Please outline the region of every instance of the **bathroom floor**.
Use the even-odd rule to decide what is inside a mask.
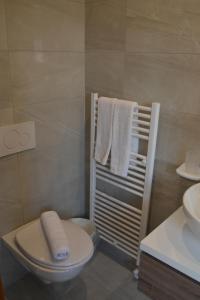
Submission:
[[[30,274],[28,274],[7,289],[7,300],[58,300],[112,300],[146,300],[150,299],[137,290],[137,282],[133,280],[132,273],[126,268],[111,258],[110,255],[105,253],[104,251],[98,250],[93,259],[85,268],[82,273],[78,277],[71,281],[66,283],[50,285],[46,285],[42,283]]]

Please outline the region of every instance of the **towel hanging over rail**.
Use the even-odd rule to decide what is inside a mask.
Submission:
[[[152,103],[151,107],[138,105],[138,111],[133,111],[132,127],[131,136],[136,138],[146,144],[146,153],[140,153],[132,150],[129,161],[128,174],[126,177],[117,176],[110,172],[110,159],[103,165],[95,161],[94,153],[96,136],[96,127],[98,108],[98,103],[99,99],[98,94],[92,93],[91,98],[92,102],[91,109],[91,136],[90,159],[90,219],[95,222],[100,234],[101,238],[133,257],[137,259],[137,265],[139,262],[139,244],[146,234],[148,220],[153,173],[154,166],[160,106],[160,103]],[[133,204],[124,202],[123,193],[117,193],[119,198],[114,197],[110,194],[110,190],[106,191],[101,191],[97,185],[97,179],[108,184],[141,199],[141,209],[136,208]]]
[[[133,148],[135,153],[138,153],[138,138],[131,135],[132,131],[132,127],[133,113],[137,111],[138,105],[136,102],[127,101],[123,100],[116,99],[113,120],[113,130],[111,150],[111,158],[110,169],[113,174],[120,176],[124,176],[124,177],[128,175],[128,171],[131,151],[131,145]]]
[[[108,157],[111,149],[112,139],[113,124],[113,120],[115,105],[115,99],[113,98],[100,97],[98,103],[98,107],[97,128],[97,134],[95,152],[95,157],[96,161],[104,165],[107,163]]]
[[[135,102],[128,101],[112,98],[100,97],[98,101],[97,133],[95,152],[95,160],[103,165],[107,164],[108,156],[111,151],[111,158],[110,169],[113,174],[120,176],[127,176],[131,150],[131,147],[134,153],[138,153],[138,137],[131,135],[132,127],[132,120],[138,118],[132,114],[138,111],[138,104]]]

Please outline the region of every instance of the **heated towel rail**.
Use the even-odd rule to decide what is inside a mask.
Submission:
[[[110,161],[104,166],[96,162],[94,158],[94,153],[96,134],[96,129],[98,109],[98,93],[91,93],[91,132],[90,165],[90,218],[96,225],[101,238],[131,256],[139,261],[139,244],[146,234],[149,210],[155,155],[158,126],[160,106],[160,103],[152,103],[152,107],[144,106],[138,106],[138,112],[133,112],[132,135],[138,137],[139,141],[144,141],[146,144],[142,153],[131,153],[129,165],[128,176],[124,177],[117,176],[111,173],[109,167]],[[140,198],[141,204],[141,208],[139,209],[130,203],[123,202],[122,191],[117,198],[104,191],[102,192],[97,186],[98,180],[117,188],[132,195]]]

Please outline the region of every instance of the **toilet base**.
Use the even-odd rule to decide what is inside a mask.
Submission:
[[[36,274],[33,270],[31,272],[39,279],[46,284],[66,282],[78,276],[82,270],[84,268],[82,267],[76,267],[75,269],[61,272],[58,271],[58,272],[53,271],[51,274],[44,273],[42,275],[40,270],[40,274]]]
[[[88,235],[81,229],[77,225],[73,225],[71,222],[67,221],[66,222],[68,226],[70,225],[77,234],[78,238],[82,238],[82,241],[86,241],[85,254],[85,258],[78,263],[73,263],[68,266],[68,265],[60,267],[56,266],[52,268],[45,265],[44,266],[32,260],[30,256],[26,256],[21,250],[16,242],[16,234],[19,230],[23,230],[34,224],[38,224],[38,220],[37,220],[22,226],[21,229],[17,229],[11,232],[4,236],[3,235],[3,240],[6,246],[20,263],[30,272],[34,275],[40,280],[46,284],[62,282],[68,281],[78,276],[85,266],[87,262],[91,259],[94,252],[94,249],[92,241]]]
[[[75,266],[66,270],[53,270],[41,267],[28,259],[20,252],[16,244],[15,243],[14,236],[13,239],[11,239],[9,244],[5,242],[5,244],[13,255],[21,265],[23,265],[26,270],[36,276],[38,279],[46,284],[56,283],[61,282],[65,282],[77,277],[84,267],[86,263],[84,264]]]
[[[80,273],[83,269],[85,265],[86,264],[82,265],[67,269],[68,270],[53,270],[44,268],[37,265],[32,262],[28,261],[27,262],[15,253],[12,254],[16,257],[16,258],[28,271],[34,275],[41,281],[46,284],[56,283],[69,281],[79,275]]]

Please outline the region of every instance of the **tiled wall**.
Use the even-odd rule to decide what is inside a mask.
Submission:
[[[171,1],[161,0],[88,0],[86,6],[86,78],[87,106],[89,111],[89,92],[96,91],[103,95],[121,97],[136,100],[144,104],[155,102],[161,102],[161,113],[152,197],[149,231],[159,224],[181,204],[183,193],[192,182],[179,178],[175,172],[177,166],[182,163],[185,157],[185,152],[191,147],[200,148],[200,2],[196,0],[175,0]],[[87,122],[89,125],[89,112],[87,112]]]
[[[85,17],[84,0],[0,0],[0,125],[30,120],[34,120],[36,125],[37,148],[32,150],[0,159],[0,236],[21,225],[39,216],[40,212],[46,209],[55,209],[64,217],[84,214],[85,207],[84,196],[84,75],[85,57],[84,22]],[[3,249],[0,254],[0,272],[3,276],[6,284],[10,283],[19,272],[18,268],[12,264],[12,260]]]
[[[84,197],[84,81],[84,33],[84,0],[0,0],[0,125],[30,120],[34,120],[36,125],[37,149],[0,159],[0,236],[5,233],[38,216],[41,211],[47,209],[56,209],[64,217],[83,214],[85,206]],[[200,147],[200,56],[200,2],[196,0],[150,0],[88,0],[86,4],[86,45],[87,49],[86,62],[86,119],[89,126],[89,92],[96,91],[103,95],[122,97],[137,100],[146,105],[156,100],[162,104],[153,190],[149,230],[155,227],[180,205],[183,192],[192,183],[176,176],[175,169],[184,160],[185,152],[191,147]],[[14,262],[12,258],[0,244],[0,271],[7,285],[23,272]],[[87,130],[86,135],[87,146],[89,143],[89,135]],[[88,163],[88,151],[86,157]]]

